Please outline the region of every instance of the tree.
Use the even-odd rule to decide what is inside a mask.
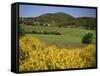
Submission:
[[[82,37],[82,41],[81,42],[85,44],[90,44],[92,42],[93,38],[93,34],[88,32],[89,33],[87,33]]]

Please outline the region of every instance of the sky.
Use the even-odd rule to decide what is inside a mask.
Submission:
[[[54,13],[61,12],[66,13],[75,17],[96,17],[96,9],[92,8],[84,8],[70,7],[61,7],[51,6],[47,6],[33,5],[20,5],[19,8],[19,16],[22,17],[34,17],[39,16],[46,13]]]

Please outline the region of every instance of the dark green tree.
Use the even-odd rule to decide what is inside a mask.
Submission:
[[[88,32],[88,33],[85,34],[82,38],[81,42],[85,44],[89,44],[92,43],[93,38],[93,34]]]

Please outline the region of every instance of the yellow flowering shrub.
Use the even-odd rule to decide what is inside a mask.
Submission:
[[[71,49],[63,48],[57,48],[57,47],[53,45],[54,46],[47,46],[39,40],[36,38],[32,36],[24,36],[19,39],[19,50],[21,53],[19,57],[20,57],[19,60],[19,70],[20,72],[27,71],[34,71],[47,70],[62,69],[78,68],[80,68],[95,67],[96,65],[96,58],[95,58],[96,56],[95,51],[96,53],[95,49],[96,51],[95,45],[91,44],[92,45],[87,45],[86,47],[82,48],[74,48],[76,49],[69,48]]]

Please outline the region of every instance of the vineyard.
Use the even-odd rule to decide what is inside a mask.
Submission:
[[[19,70],[20,72],[29,71],[36,71],[47,70],[64,69],[78,68],[82,68],[95,67],[96,65],[96,49],[95,44],[91,44],[84,46],[86,47],[78,48],[59,48],[55,45],[46,46],[41,40],[36,37],[27,35],[25,36],[23,36],[19,38]]]

